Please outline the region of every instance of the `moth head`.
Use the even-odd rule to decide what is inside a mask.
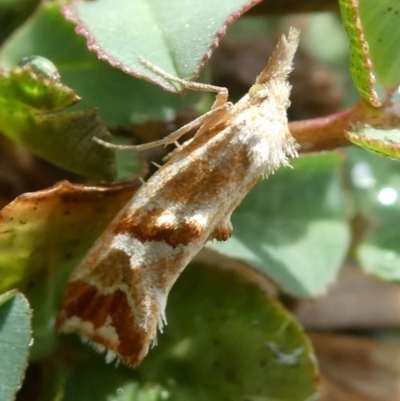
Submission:
[[[284,111],[290,106],[289,96],[291,87],[286,80],[277,79],[264,83],[256,83],[252,85],[248,92],[248,98],[251,105],[259,106],[265,102],[269,104],[272,108],[277,110]]]

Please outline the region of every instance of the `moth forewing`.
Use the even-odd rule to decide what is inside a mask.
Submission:
[[[57,327],[63,332],[76,332],[94,344],[98,350],[106,350],[109,357],[114,355],[125,364],[135,367],[142,361],[164,320],[167,295],[182,271],[209,239],[225,240],[231,235],[232,227],[230,220],[232,212],[261,177],[269,174],[288,162],[288,158],[296,156],[296,144],[289,132],[286,114],[290,89],[286,78],[292,67],[292,60],[298,41],[298,31],[291,29],[287,37],[282,37],[268,64],[256,80],[256,86],[235,105],[226,102],[227,89],[211,87],[218,95],[213,109],[193,124],[198,130],[194,138],[184,143],[154,175],[141,187],[104,232],[70,278],[57,320]],[[206,85],[190,82],[185,85],[189,89],[206,90]],[[157,68],[152,68],[162,76],[173,79]],[[178,136],[172,133],[163,144]],[[179,134],[189,128],[182,127]],[[152,145],[161,145],[159,141]]]

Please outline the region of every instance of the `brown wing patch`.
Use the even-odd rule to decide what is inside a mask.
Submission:
[[[57,327],[62,331],[75,331],[92,342],[103,346],[116,353],[119,358],[125,363],[130,366],[134,366],[138,365],[147,353],[149,345],[152,340],[149,334],[145,332],[137,325],[126,295],[123,291],[117,290],[109,294],[102,294],[99,290],[87,283],[80,281],[68,283],[67,292],[57,322]],[[107,334],[106,328],[111,326],[115,330],[117,337]],[[75,325],[69,324],[68,319],[74,316]]]

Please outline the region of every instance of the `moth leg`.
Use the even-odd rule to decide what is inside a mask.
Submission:
[[[203,123],[207,122],[207,127],[218,122],[221,117],[226,113],[228,109],[232,107],[232,103],[228,102],[218,107],[213,109],[168,135],[162,139],[148,143],[139,145],[116,145],[96,137],[92,140],[105,147],[118,150],[129,150],[142,151],[153,148],[158,146],[171,144],[176,142],[182,136],[190,131],[200,127]]]
[[[209,240],[215,239],[218,241],[225,241],[231,237],[233,231],[233,227],[230,218],[230,214],[229,216],[222,219],[217,225],[214,230],[211,234],[209,238]]]
[[[228,102],[228,92],[227,88],[201,83],[190,81],[185,80],[168,73],[150,62],[142,57],[139,57],[140,62],[144,65],[149,69],[167,80],[181,84],[185,89],[189,89],[195,91],[212,92],[216,92],[216,98],[212,107],[211,110],[220,106]]]
[[[131,150],[142,151],[163,145],[167,145],[176,142],[182,136],[190,131],[200,127],[204,123],[205,127],[201,127],[199,131],[196,135],[200,134],[213,125],[223,116],[227,109],[232,108],[232,103],[228,102],[228,90],[225,88],[212,85],[188,81],[182,79],[170,74],[141,57],[139,57],[140,62],[153,72],[170,81],[180,83],[184,88],[197,91],[212,92],[216,92],[216,98],[209,112],[206,113],[160,140],[154,141],[150,143],[139,145],[116,145],[102,140],[96,137],[93,138],[94,141],[108,148],[119,150]]]

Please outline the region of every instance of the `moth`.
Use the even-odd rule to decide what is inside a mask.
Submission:
[[[57,320],[57,327],[63,332],[77,332],[101,351],[106,351],[106,361],[116,358],[125,364],[134,367],[141,363],[156,336],[157,328],[161,331],[166,322],[165,311],[168,293],[184,268],[209,240],[227,240],[232,234],[231,214],[261,177],[266,177],[281,166],[288,166],[290,157],[297,157],[297,145],[289,131],[286,111],[289,105],[290,86],[287,81],[298,42],[299,32],[292,28],[287,35],[282,36],[268,63],[246,95],[235,104],[228,102],[228,91],[224,88],[181,80],[144,61],[145,65],[155,72],[190,89],[217,92],[212,110],[158,142],[132,147],[137,150],[175,142],[185,133],[196,128],[195,136],[181,145],[168,160],[136,193],[115,218],[70,277]]]

